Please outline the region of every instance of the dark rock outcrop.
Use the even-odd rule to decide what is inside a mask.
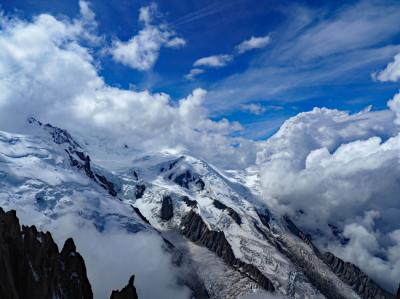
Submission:
[[[230,245],[223,232],[210,230],[199,215],[193,211],[191,211],[183,217],[181,222],[182,226],[181,233],[193,242],[203,245],[211,251],[215,252],[217,256],[223,259],[223,261],[244,275],[245,275],[257,283],[263,288],[268,291],[274,291],[275,289],[271,282],[258,268],[251,264],[248,264],[236,258]]]
[[[146,189],[146,186],[142,184],[139,184],[135,186],[135,198],[138,199],[142,198]]]
[[[139,208],[132,206],[132,207],[135,212],[145,223],[150,224],[150,223],[147,218],[143,215],[139,209]]]
[[[396,299],[400,299],[400,284],[397,292],[397,296]]]
[[[326,264],[342,281],[348,285],[363,299],[390,299],[394,296],[380,287],[356,266],[350,263],[345,262],[330,253],[322,253],[313,243],[310,236],[297,227],[293,221],[287,216],[283,216],[287,226],[291,233],[295,235],[311,247],[315,255]],[[337,292],[326,278],[319,275],[317,269],[314,269],[312,264],[308,263],[309,258],[299,255],[295,250],[283,249],[286,246],[279,246],[283,250],[282,252],[287,256],[297,265],[302,269],[305,276],[328,298],[345,298]]]
[[[100,183],[101,186],[108,191],[110,195],[115,196],[113,197],[117,196],[117,192],[115,191],[115,187],[113,183],[107,180],[107,179],[105,176],[97,174],[95,174],[96,177]]]
[[[114,183],[110,182],[103,174],[95,173],[92,169],[90,156],[80,151],[70,148],[65,150],[69,158],[71,166],[75,167],[79,169],[83,169],[87,177],[91,179],[103,188],[108,191],[111,196],[116,197],[117,193]],[[78,158],[82,161],[80,161],[74,157]]]
[[[227,206],[221,202],[217,200],[215,200],[214,199],[213,204],[217,209],[224,210],[228,207]]]
[[[205,184],[198,174],[193,174],[188,170],[187,170],[181,174],[177,175],[173,180],[174,182],[184,188],[189,189],[190,184],[194,184],[199,190],[204,190],[205,186]],[[170,179],[172,179],[172,176],[170,176]]]
[[[60,253],[50,233],[38,232],[35,226],[28,227],[23,225],[21,229],[15,210],[5,213],[0,207],[0,298],[5,299],[51,299],[55,298],[66,299],[73,299],[78,298],[89,299],[93,298],[91,287],[86,274],[86,269],[83,258],[76,250],[74,243],[72,239],[68,239]]]
[[[255,227],[259,233],[263,235],[268,241],[271,244],[292,261],[299,269],[299,270],[311,283],[315,287],[328,299],[345,299],[348,297],[343,294],[341,289],[340,289],[331,281],[329,277],[320,272],[319,263],[312,262],[319,258],[319,251],[313,252],[305,250],[299,250],[298,246],[288,243],[283,239],[275,237],[270,231],[259,226],[255,222]],[[312,249],[316,249],[313,244],[308,244]]]
[[[163,172],[171,170],[181,161],[185,159],[185,157],[184,156],[180,156],[180,157],[172,161],[170,161],[168,165],[163,167],[161,167],[160,172]]]
[[[263,211],[265,212],[257,211],[256,212],[262,224],[269,228],[271,227],[269,225],[271,218],[270,214],[268,210]]]
[[[112,293],[110,299],[138,299],[138,297],[135,286],[134,285],[134,276],[131,276],[127,285],[121,291],[115,290]]]
[[[50,134],[54,143],[61,145],[65,145],[65,151],[69,158],[71,166],[75,167],[79,169],[83,169],[86,175],[87,176],[108,191],[108,193],[114,197],[118,195],[115,187],[113,183],[108,180],[105,176],[94,172],[91,167],[91,161],[90,156],[85,154],[82,150],[82,148],[73,138],[67,130],[61,129],[50,124],[46,124],[44,125],[39,121],[32,117],[27,120],[29,124],[37,125]]]
[[[213,204],[217,209],[224,210],[228,211],[229,216],[239,225],[243,224],[240,216],[236,211],[231,208],[226,206],[226,205],[219,201],[214,199]]]
[[[241,217],[240,216],[236,211],[229,207],[227,209],[228,213],[233,220],[239,225],[243,224],[242,223]]]
[[[312,248],[314,249],[315,253],[317,253],[319,256],[319,252],[318,249],[314,246],[312,242],[311,237],[309,234],[306,234],[296,226],[294,222],[287,216],[285,216],[283,217],[286,223],[287,228],[289,229],[291,233],[295,235],[307,244]]]
[[[182,199],[188,207],[196,207],[197,205],[197,201],[195,200],[188,199],[190,198],[186,196],[183,196]]]
[[[27,120],[29,124],[36,125],[43,128],[46,131],[51,135],[53,141],[57,144],[67,144],[72,148],[80,148],[80,146],[73,138],[69,133],[67,130],[64,130],[57,127],[50,125],[52,124],[47,124],[43,125],[43,123],[33,117],[29,117]]]
[[[162,205],[160,213],[160,216],[162,220],[166,221],[170,220],[173,216],[173,207],[172,200],[170,196],[164,196],[162,201]]]
[[[340,279],[347,284],[351,286],[356,293],[360,295],[361,298],[366,299],[383,299],[394,298],[394,296],[382,288],[371,279],[356,266],[352,263],[346,262],[329,252],[323,253],[323,260]]]

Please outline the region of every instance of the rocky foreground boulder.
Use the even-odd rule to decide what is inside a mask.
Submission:
[[[23,226],[21,227],[15,211],[4,212],[0,207],[0,298],[7,299],[32,299],[75,298],[92,299],[93,295],[87,275],[84,261],[82,257],[76,250],[75,244],[72,239],[68,239],[60,252],[50,233],[38,232],[35,226]]]
[[[21,226],[14,210],[6,212],[0,207],[0,299],[7,299],[88,299],[92,299],[93,295],[90,283],[88,279],[84,260],[80,254],[76,251],[76,247],[72,238],[67,239],[60,252],[50,233],[39,232],[35,226]],[[127,286],[120,291],[112,291],[111,299],[138,299],[134,283],[134,276],[132,276]]]

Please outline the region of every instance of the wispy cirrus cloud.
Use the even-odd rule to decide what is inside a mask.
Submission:
[[[193,63],[193,66],[198,67],[202,66],[205,67],[217,68],[226,66],[228,63],[232,61],[233,57],[234,56],[226,54],[223,54],[219,55],[215,55],[201,58],[197,60]]]
[[[263,105],[256,103],[251,103],[249,104],[244,104],[241,106],[243,110],[251,113],[256,115],[260,115],[264,113],[267,109]]]
[[[274,31],[274,40],[268,44],[268,47],[255,54],[247,69],[240,73],[236,73],[211,85],[209,89],[208,105],[214,113],[226,113],[240,108],[243,103],[247,103],[257,99],[266,99],[273,102],[292,102],[318,99],[320,103],[327,98],[321,86],[329,86],[334,88],[340,85],[370,83],[370,78],[369,74],[379,68],[400,51],[400,45],[391,40],[397,36],[400,23],[400,3],[392,2],[361,1],[354,4],[341,6],[333,12],[322,8],[318,9],[296,5],[289,10],[282,10],[283,21]]]
[[[242,42],[235,47],[236,53],[230,54],[223,54],[215,55],[204,57],[198,59],[193,63],[193,67],[197,67],[197,70],[193,69],[184,77],[188,80],[193,80],[197,74],[204,73],[206,70],[199,71],[198,67],[219,68],[226,66],[234,60],[235,56],[239,55],[252,50],[257,49],[263,48],[269,44],[271,40],[270,36],[256,37],[252,36],[251,38]]]
[[[191,81],[189,80],[194,80],[196,76],[201,74],[205,72],[205,70],[198,68],[194,68],[192,69],[191,69],[189,73],[185,75],[185,79]]]

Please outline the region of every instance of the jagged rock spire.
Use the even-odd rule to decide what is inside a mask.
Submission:
[[[129,280],[128,285],[124,287],[121,291],[115,290],[112,293],[110,299],[138,299],[137,292],[136,294],[136,289],[134,285],[134,275],[132,275]]]
[[[5,213],[0,207],[0,263],[1,267],[0,276],[0,298],[5,299],[50,299],[54,298],[67,299],[73,299],[77,298],[88,299],[92,299],[93,295],[90,284],[87,277],[85,264],[81,255],[76,250],[75,245],[72,239],[68,239],[60,254],[57,246],[49,232],[38,232],[35,226],[21,226],[14,210]]]

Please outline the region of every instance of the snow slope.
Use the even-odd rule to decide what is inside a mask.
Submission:
[[[323,254],[312,243],[308,236],[299,230],[291,220],[272,211],[260,200],[258,172],[253,169],[238,171],[222,171],[204,161],[189,155],[168,151],[157,153],[141,153],[122,144],[108,144],[103,140],[81,136],[73,137],[64,130],[29,119],[32,135],[22,135],[0,132],[0,205],[4,210],[15,209],[24,224],[33,224],[52,231],[59,242],[72,234],[88,265],[89,278],[94,286],[96,298],[103,298],[109,288],[124,284],[130,274],[135,274],[139,297],[146,298],[239,298],[255,292],[273,291],[285,298],[361,298],[360,290],[340,279],[323,260]],[[187,223],[188,215],[195,216],[199,224]]]

